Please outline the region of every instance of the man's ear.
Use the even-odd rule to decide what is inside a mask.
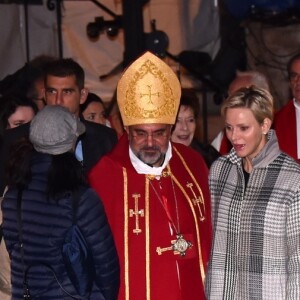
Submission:
[[[83,88],[80,92],[80,104],[82,104],[86,101],[89,91],[87,88]]]
[[[129,135],[129,130],[128,126],[125,126],[124,128],[128,135]]]

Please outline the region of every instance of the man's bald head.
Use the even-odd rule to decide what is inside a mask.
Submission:
[[[249,87],[253,85],[260,88],[270,91],[268,81],[265,75],[261,73],[256,71],[252,71],[242,72],[238,71],[236,77],[231,83],[229,86],[228,90],[228,94],[229,96],[233,94],[234,92],[243,87]]]

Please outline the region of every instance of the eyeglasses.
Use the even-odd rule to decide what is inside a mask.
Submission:
[[[161,130],[155,131],[151,133],[141,130],[136,130],[131,132],[131,135],[135,138],[137,142],[142,142],[147,140],[149,136],[151,136],[153,140],[158,141],[165,139],[169,134],[169,131],[165,130],[167,129],[163,129]]]
[[[300,76],[300,74],[293,72],[292,71],[289,75],[289,77],[290,81],[294,81],[294,82],[299,80]]]

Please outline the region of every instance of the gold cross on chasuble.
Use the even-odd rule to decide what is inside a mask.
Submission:
[[[138,201],[141,195],[139,194],[132,194],[133,199],[134,197],[135,206],[134,204],[134,209],[129,209],[129,213],[130,217],[136,216],[135,217],[135,227],[132,232],[138,234],[142,232],[142,231],[139,226],[139,216],[144,217],[144,209],[139,209],[138,206]]]
[[[194,205],[194,206],[198,207],[200,215],[200,220],[203,221],[205,220],[205,205],[203,195],[199,195],[198,198],[193,188],[193,183],[187,183],[186,185],[191,191],[193,195],[193,198],[191,199]],[[201,206],[202,204],[202,208]],[[203,208],[203,212],[202,210]]]

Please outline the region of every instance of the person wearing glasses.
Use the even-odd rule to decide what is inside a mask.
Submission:
[[[128,67],[119,81],[117,88],[117,101],[125,128],[125,132],[114,149],[100,160],[92,169],[88,176],[89,182],[102,199],[114,237],[120,261],[121,271],[121,284],[118,300],[145,300],[156,299],[197,300],[204,300],[204,282],[211,244],[211,232],[210,199],[208,187],[208,169],[202,157],[194,150],[181,144],[174,144],[170,141],[172,127],[175,123],[181,95],[181,87],[178,79],[170,67],[150,52],[146,52]]]
[[[289,155],[299,162],[300,162],[300,52],[290,59],[288,63],[287,68],[289,79],[291,93],[293,98],[275,114],[274,125],[277,135],[280,148]]]

